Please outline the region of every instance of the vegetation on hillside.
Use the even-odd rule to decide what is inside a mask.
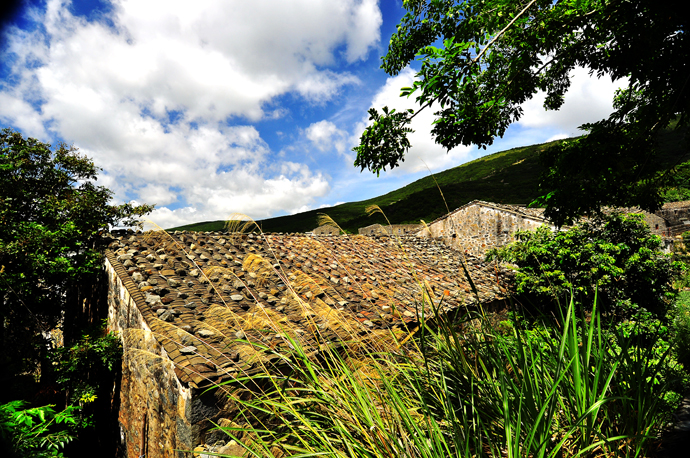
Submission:
[[[540,197],[539,180],[544,170],[540,154],[563,141],[558,141],[516,148],[492,154],[418,180],[406,186],[387,194],[362,201],[342,204],[334,207],[267,219],[257,222],[264,232],[308,232],[316,227],[319,213],[325,213],[339,223],[340,227],[351,233],[357,233],[358,228],[376,223],[388,224],[380,214],[367,215],[365,208],[375,204],[384,209],[391,224],[419,223],[420,219],[428,223],[447,213],[446,208],[455,209],[473,200],[482,200],[500,203],[528,205]],[[671,129],[660,134],[657,161],[673,178],[664,189],[665,202],[690,199],[690,155],[690,151],[683,144],[683,131]],[[226,223],[219,220],[192,224],[169,229],[174,230],[207,231],[223,231]],[[439,187],[447,203],[447,208],[439,192]]]

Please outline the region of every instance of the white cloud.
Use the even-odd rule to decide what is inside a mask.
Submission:
[[[171,227],[196,221],[227,219],[233,213],[245,214],[254,219],[262,219],[270,216],[278,209],[291,213],[308,206],[315,198],[325,195],[330,190],[330,185],[321,174],[314,174],[305,166],[298,164],[290,164],[282,170],[289,173],[279,173],[270,177],[255,175],[241,169],[204,176],[200,173],[196,184],[187,184],[183,197],[189,205],[173,210],[166,208],[156,209],[150,218],[162,227]]]
[[[334,204],[322,204],[317,208],[321,209],[325,208],[329,208],[344,204],[346,202],[340,201],[339,201]]]
[[[433,105],[424,110],[413,119],[410,126],[415,132],[407,136],[412,146],[405,156],[405,161],[391,172],[395,174],[419,172],[428,168],[432,170],[438,170],[458,165],[468,160],[472,148],[460,146],[449,151],[434,142],[431,134],[432,124],[435,118],[433,114],[438,109]],[[371,106],[380,109],[385,106],[401,111],[409,108],[416,109],[420,106],[415,102],[414,96],[408,98],[400,97],[400,88],[405,87],[411,87],[414,80],[414,71],[408,67],[396,76],[387,79],[384,85],[373,98]],[[356,137],[351,141],[354,145],[358,144],[359,136],[368,123],[368,114],[355,129]]]
[[[7,122],[10,120],[24,135],[34,137],[40,139],[46,138],[47,134],[40,118],[35,115],[35,110],[31,104],[11,94],[0,92],[0,120]]]
[[[526,128],[555,129],[567,136],[581,135],[583,133],[576,128],[585,123],[597,121],[607,117],[613,111],[612,101],[616,89],[627,84],[626,80],[611,81],[608,77],[597,78],[589,75],[587,69],[580,67],[573,70],[570,88],[566,94],[564,103],[558,111],[547,111],[543,108],[545,93],[541,92],[522,105],[524,112],[517,124]]]
[[[302,164],[275,161],[274,154],[250,122],[286,116],[290,111],[274,103],[277,97],[290,93],[310,103],[323,103],[337,96],[343,86],[359,83],[355,75],[337,70],[336,63],[361,61],[378,44],[381,15],[376,0],[271,1],[217,0],[182,1],[122,0],[113,4],[112,29],[104,22],[88,22],[69,13],[69,1],[49,0],[44,14],[37,10],[32,13],[43,25],[30,32],[16,30],[8,36],[12,75],[0,88],[0,119],[42,139],[51,134],[75,144],[105,170],[98,183],[111,187],[119,200],[134,199],[173,207],[157,209],[152,217],[163,227],[207,219],[218,219],[236,210],[257,219],[281,212],[289,212],[311,203],[331,188],[325,177]]]
[[[363,0],[355,9],[349,19],[351,23],[350,26],[360,28],[361,33],[348,35],[347,40],[348,45],[346,55],[349,62],[361,59],[366,55],[370,47],[379,40],[378,31],[382,23],[382,16],[378,6],[378,0]]]
[[[359,80],[355,77],[346,73],[344,74],[338,74],[328,71],[322,71],[318,73],[308,75],[301,81],[297,83],[297,91],[306,99],[317,104],[326,102],[337,94],[340,88],[345,85],[359,83]]]
[[[345,131],[338,129],[334,123],[326,120],[324,120],[311,124],[305,131],[307,138],[321,151],[327,151],[334,147],[341,154],[345,152],[346,146],[347,134]]]
[[[38,74],[48,100],[61,95],[67,100],[86,98],[90,94],[74,93],[86,88],[104,91],[119,98],[124,96],[160,116],[165,116],[165,110],[185,108],[189,119],[221,120],[229,116],[242,116],[255,120],[264,116],[262,105],[277,95],[294,91],[311,100],[319,102],[332,98],[342,85],[354,83],[356,79],[347,73],[341,74],[317,67],[333,64],[335,47],[347,42],[346,54],[349,61],[363,57],[369,48],[377,43],[380,23],[356,22],[364,3],[331,0],[315,4],[306,0],[278,3],[270,1],[247,2],[201,1],[192,6],[187,2],[167,2],[163,10],[155,0],[129,0],[120,2],[114,7],[117,31],[98,23],[86,23],[70,15],[64,2],[53,0],[48,5],[45,25],[52,43],[39,51],[45,58],[45,65]]]
[[[177,200],[176,194],[167,187],[159,185],[148,184],[138,190],[138,197],[144,202],[156,202],[157,205],[162,206],[169,205]]]
[[[569,138],[569,136],[568,135],[563,133],[559,133],[548,138],[544,143],[547,143],[552,141],[564,139]]]

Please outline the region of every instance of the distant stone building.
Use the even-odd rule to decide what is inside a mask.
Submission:
[[[683,232],[690,231],[690,201],[668,203],[664,204],[661,209],[655,212],[655,216],[662,221],[656,220],[649,222],[652,231],[659,235],[669,237],[673,237],[682,234]]]
[[[314,229],[312,232],[315,235],[339,235],[341,230],[337,227],[330,225],[323,225]]]
[[[388,225],[375,224],[358,229],[359,235],[402,235],[413,234],[419,231],[423,225],[419,224],[400,224]]]
[[[432,222],[426,227],[417,232],[417,236],[437,238],[444,240],[446,244],[457,250],[482,258],[488,250],[492,248],[505,245],[514,241],[514,233],[519,230],[533,230],[545,224],[554,227],[548,220],[543,217],[543,209],[535,209],[512,205],[499,204],[475,200]]]
[[[544,209],[494,203],[475,200],[432,222],[426,227],[417,232],[417,236],[439,238],[453,248],[478,257],[483,257],[489,249],[506,245],[514,241],[514,233],[519,230],[534,230],[543,224],[555,229],[554,225],[543,216]],[[653,214],[637,208],[620,208],[614,210],[627,213],[639,213],[643,215],[645,223],[650,227],[651,232],[663,238],[663,249],[669,251],[671,244],[669,238],[690,230],[690,201],[663,204],[662,208]],[[603,211],[614,211],[612,208]]]

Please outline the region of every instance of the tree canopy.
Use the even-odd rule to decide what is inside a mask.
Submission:
[[[5,129],[0,132],[0,348],[3,358],[3,373],[10,376],[14,371],[21,372],[28,359],[43,347],[41,333],[52,329],[62,318],[71,297],[68,290],[101,268],[102,236],[112,225],[131,225],[136,223],[136,218],[151,211],[153,207],[149,205],[136,206],[131,204],[114,205],[110,203],[112,192],[104,187],[95,185],[98,169],[91,160],[79,153],[76,148],[62,144],[56,148],[32,138],[24,138],[20,133]]]
[[[613,101],[614,111],[608,118],[581,126],[587,135],[564,143],[543,154],[547,171],[541,181],[541,204],[547,207],[547,216],[558,224],[568,223],[580,215],[598,212],[602,205],[639,206],[653,211],[663,203],[659,187],[667,177],[657,169],[654,158],[656,134],[667,127],[684,128],[688,125],[690,108],[690,49],[687,33],[689,16],[682,13],[684,1],[622,0],[407,0],[402,3],[407,10],[390,42],[381,67],[394,76],[416,59],[422,63],[412,88],[401,88],[402,96],[415,96],[421,108],[438,107],[432,131],[435,141],[448,149],[463,144],[486,148],[523,114],[522,104],[541,90],[546,94],[544,108],[554,110],[561,108],[570,83],[573,68],[584,67],[598,77],[608,75],[614,80],[627,78],[627,87],[617,92]],[[354,165],[377,173],[402,161],[411,144],[403,139],[410,130],[409,124],[416,113],[385,110],[382,116],[373,108],[370,112],[371,124],[362,134]]]

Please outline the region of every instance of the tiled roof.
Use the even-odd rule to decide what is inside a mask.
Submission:
[[[503,208],[507,210],[526,216],[547,221],[544,215],[545,208],[532,208],[524,206],[517,205],[499,204],[492,204],[498,208]]]
[[[106,255],[136,302],[142,316],[176,365],[176,372],[181,381],[197,386],[219,382],[243,373],[250,373],[263,363],[268,363],[268,353],[257,348],[273,349],[290,344],[290,338],[299,340],[316,351],[322,345],[382,338],[393,333],[403,334],[417,323],[422,294],[420,284],[432,290],[432,299],[446,311],[477,302],[462,270],[461,254],[434,240],[409,237],[322,236],[317,238],[303,235],[194,233],[132,232],[115,236]],[[503,274],[475,258],[467,257],[467,264],[482,304],[503,299]]]

